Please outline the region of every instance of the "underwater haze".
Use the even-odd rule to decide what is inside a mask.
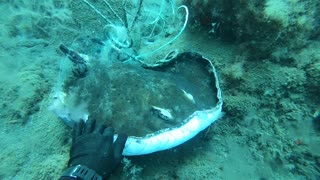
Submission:
[[[64,112],[52,110],[57,92],[63,92],[70,95],[66,101],[72,110],[70,117],[76,119],[82,118],[84,114],[90,114],[97,118],[114,118],[111,124],[116,127],[116,132],[122,132],[136,120],[140,123],[128,131],[129,135],[142,130],[153,132],[163,128],[173,127],[180,123],[181,119],[177,118],[173,122],[170,116],[160,118],[149,112],[148,108],[137,109],[144,104],[135,101],[149,97],[149,89],[143,89],[144,84],[153,89],[150,102],[157,98],[166,100],[161,107],[174,102],[175,106],[170,108],[173,112],[201,110],[214,107],[216,94],[208,92],[181,81],[175,74],[164,76],[155,73],[158,79],[149,77],[148,71],[139,70],[140,64],[144,63],[149,65],[166,59],[176,52],[189,52],[198,53],[210,60],[218,72],[224,101],[222,117],[192,139],[177,147],[147,155],[125,157],[120,166],[109,179],[212,179],[216,180],[233,179],[300,179],[320,179],[320,2],[316,0],[249,0],[245,1],[229,0],[83,0],[76,1],[67,0],[2,0],[0,4],[0,133],[0,179],[58,179],[68,163],[71,143],[71,130],[58,115]],[[127,64],[138,68],[129,72],[129,78],[110,80],[104,76],[119,64]],[[85,60],[85,67],[70,61],[61,48],[61,44],[81,54]],[[162,80],[168,80],[175,85],[189,88],[195,95],[185,94],[177,97],[176,91],[167,91],[168,84],[165,88]],[[200,74],[195,68],[185,68],[182,75],[194,77],[198,75],[204,80],[196,83],[203,85],[209,80],[203,78],[207,73]],[[121,67],[111,72],[115,79],[127,71]],[[117,86],[112,94],[102,90],[106,85]],[[195,104],[192,97],[203,97],[203,105]],[[167,72],[176,71],[180,65],[176,64]],[[86,73],[94,70],[98,73],[86,76]],[[79,84],[73,83],[76,77],[81,80]],[[85,100],[91,96],[95,97],[94,101]],[[95,69],[97,62],[104,65]],[[178,106],[186,102],[191,106]],[[103,97],[105,102],[97,103]],[[92,79],[83,80],[85,76]],[[163,90],[161,96],[158,90]]]

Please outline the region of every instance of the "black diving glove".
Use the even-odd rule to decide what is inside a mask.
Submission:
[[[120,163],[122,158],[122,154],[125,143],[127,139],[127,135],[119,134],[115,142],[113,144],[114,129],[103,124],[98,124],[94,121],[88,120],[85,124],[82,120],[74,125],[73,133],[72,146],[70,152],[70,159],[68,163],[69,167],[74,167],[78,165],[84,166],[94,171],[105,179],[111,174]]]

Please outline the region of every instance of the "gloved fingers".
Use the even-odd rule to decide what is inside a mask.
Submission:
[[[114,151],[114,158],[116,162],[120,162],[122,157],[122,153],[125,146],[126,141],[128,136],[124,134],[119,134],[114,144],[113,143]]]
[[[103,136],[110,137],[114,138],[113,137],[114,133],[114,129],[112,127],[109,127],[105,128],[103,132]]]
[[[104,143],[104,147],[106,148],[105,151],[110,151],[113,143],[114,129],[112,127],[108,127],[106,128],[105,129],[103,133],[105,145]]]
[[[80,119],[80,120],[79,122],[75,122],[73,129],[73,134],[72,138],[73,136],[73,142],[78,136],[82,135],[82,133],[84,126],[85,125],[84,120]]]
[[[88,134],[92,133],[95,127],[95,125],[96,121],[94,120],[87,120],[84,130],[84,134]]]
[[[94,128],[94,133],[103,134],[103,133],[107,126],[104,124],[97,124],[95,130]]]

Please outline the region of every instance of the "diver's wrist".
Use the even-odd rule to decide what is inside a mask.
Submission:
[[[66,169],[63,173],[61,177],[61,179],[67,178],[70,179],[90,180],[102,180],[102,176],[101,176],[98,174],[93,170],[83,165],[79,165],[73,166]]]

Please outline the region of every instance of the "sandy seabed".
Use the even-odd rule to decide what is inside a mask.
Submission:
[[[224,109],[225,115],[210,127],[188,142],[178,147],[165,151],[144,156],[132,157],[127,157],[111,179],[316,179],[320,178],[320,139],[319,98],[316,90],[310,90],[307,70],[297,65],[283,64],[271,59],[265,59],[257,61],[248,61],[245,56],[239,55],[239,50],[236,44],[222,42],[203,33],[196,33],[188,28],[185,33],[171,46],[177,48],[181,51],[192,51],[197,52],[212,60],[220,75],[225,104]],[[67,164],[71,142],[71,130],[53,113],[47,110],[52,102],[52,94],[59,75],[59,62],[65,56],[57,49],[60,43],[70,43],[79,33],[83,29],[89,34],[94,31],[82,27],[72,20],[72,15],[81,7],[69,5],[72,10],[60,9],[51,14],[44,13],[39,15],[40,10],[34,11],[32,4],[20,0],[15,3],[4,3],[0,5],[0,11],[2,15],[0,19],[0,108],[0,162],[0,179],[57,179]],[[314,40],[296,53],[296,59],[302,63],[314,58],[315,71],[319,73],[320,55],[320,42]],[[42,7],[52,11],[52,5],[47,5]],[[70,27],[80,27],[77,32]],[[78,14],[76,18],[83,16]]]

